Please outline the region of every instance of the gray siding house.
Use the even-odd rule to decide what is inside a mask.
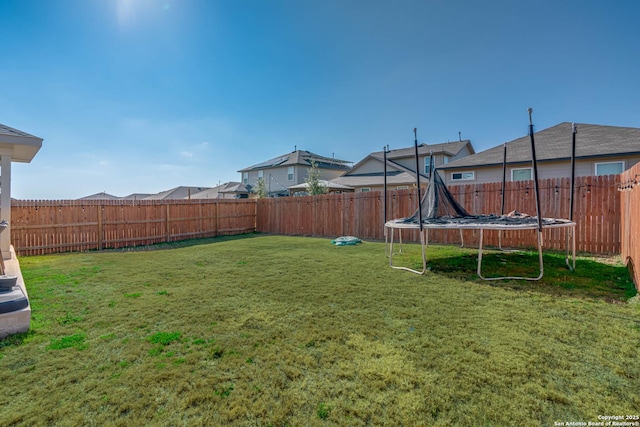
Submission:
[[[311,164],[315,162],[321,174],[320,179],[330,180],[339,176],[349,169],[351,162],[322,156],[303,150],[298,150],[239,170],[241,174],[241,183],[251,189],[260,178],[264,179],[269,196],[285,196],[289,194],[288,188],[295,185],[305,183]]]
[[[592,176],[618,174],[640,161],[640,129],[636,128],[596,125],[591,124],[577,124],[576,145],[576,176]],[[571,177],[570,163],[572,136],[572,123],[564,122],[534,134],[539,179]],[[449,163],[439,168],[447,185],[478,183],[501,182],[503,171],[504,144]],[[506,181],[532,180],[530,137],[527,135],[507,143],[507,156]]]
[[[372,153],[354,165],[353,168],[340,177],[334,178],[331,182],[352,187],[358,192],[376,191],[384,189],[384,151]],[[419,144],[418,149],[418,161],[421,177],[425,186],[429,175],[429,163],[432,152],[435,166],[440,167],[458,159],[463,158],[475,152],[469,139],[460,141],[436,144]],[[407,189],[415,186],[416,180],[416,173],[415,147],[391,150],[387,154],[387,181],[388,189]]]

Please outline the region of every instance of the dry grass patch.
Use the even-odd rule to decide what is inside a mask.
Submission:
[[[448,247],[430,247],[433,273],[421,276],[389,269],[382,243],[336,248],[323,239],[264,236],[239,239],[221,239],[168,250],[124,253],[92,253],[22,258],[21,262],[33,309],[32,332],[0,342],[0,419],[11,425],[255,425],[259,426],[394,425],[552,425],[555,420],[596,421],[599,414],[632,413],[640,407],[640,378],[637,350],[640,339],[640,304],[609,304],[626,299],[631,292],[624,267],[580,258],[576,274],[564,270],[562,257],[549,256],[547,275],[542,283],[483,283],[473,277],[475,265],[469,251]],[[406,244],[409,263],[416,247]],[[517,266],[531,268],[526,257]],[[609,287],[599,282],[605,276]]]

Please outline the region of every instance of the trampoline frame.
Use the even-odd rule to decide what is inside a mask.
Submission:
[[[543,254],[542,250],[543,242],[542,232],[538,228],[538,223],[520,224],[482,224],[481,222],[455,225],[451,224],[432,224],[424,221],[421,231],[418,224],[412,223],[405,223],[400,220],[393,220],[385,223],[385,230],[390,230],[384,234],[389,236],[388,247],[389,264],[391,268],[409,271],[421,275],[427,271],[426,247],[428,246],[428,230],[433,229],[450,229],[469,230],[479,230],[477,273],[482,280],[524,280],[535,281],[541,279],[544,273]],[[535,277],[505,276],[486,277],[482,273],[482,263],[484,246],[483,241],[484,230],[497,230],[501,231],[516,230],[537,230],[537,247],[539,263],[539,275]],[[402,252],[393,253],[395,230],[398,230],[399,241],[402,242],[402,230],[420,230],[420,238],[422,257],[422,270],[418,270],[393,264],[393,256]],[[566,241],[572,243],[566,247],[565,262],[570,271],[575,271],[576,246],[575,241],[575,230],[576,222],[564,220],[559,223],[543,224],[543,229],[566,228]],[[507,250],[499,249],[504,252],[512,252]]]

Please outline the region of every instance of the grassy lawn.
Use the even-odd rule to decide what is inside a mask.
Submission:
[[[0,342],[0,418],[2,425],[98,425],[381,426],[553,426],[555,421],[598,421],[598,415],[628,415],[640,413],[640,306],[632,286],[625,268],[615,263],[580,257],[575,274],[565,269],[563,255],[545,255],[545,276],[542,282],[482,282],[475,276],[476,251],[449,247],[429,247],[431,273],[421,276],[389,268],[382,243],[367,243],[354,247],[335,247],[326,239],[269,236],[248,236],[211,240],[155,251],[89,253],[21,258],[21,265],[33,308],[32,331]],[[487,253],[486,275],[502,269],[537,272],[536,255]],[[405,245],[406,254],[397,260],[414,266],[418,261],[418,245]]]

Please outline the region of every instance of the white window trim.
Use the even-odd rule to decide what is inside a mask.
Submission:
[[[461,172],[452,172],[451,175],[451,180],[454,181],[470,181],[475,180],[475,171],[465,171]],[[470,174],[468,173],[472,174],[472,178],[464,178],[464,174]],[[454,178],[455,173],[456,174],[461,174],[461,178]]]
[[[294,181],[295,179],[295,169],[293,166],[289,166],[287,169],[287,180],[290,181]],[[292,172],[289,172],[290,171]]]
[[[409,189],[409,186],[405,185],[401,185],[403,186],[397,186],[396,189],[399,190],[404,190]]]
[[[369,192],[371,191],[370,187],[362,187],[360,190],[360,192]]]
[[[598,174],[598,167],[599,165],[616,164],[621,164],[622,166],[622,171],[625,171],[625,163],[626,162],[623,160],[618,161],[600,162],[596,162],[594,166],[594,175],[597,176],[602,176]]]
[[[248,179],[249,175],[248,172],[243,172],[242,175],[242,181],[244,185],[248,184]]]
[[[511,171],[511,181],[515,181],[514,176],[514,171],[527,170],[528,170],[531,172],[530,176],[531,176],[530,180],[533,179],[533,172],[532,167],[525,167],[521,168],[512,168]]]
[[[258,179],[263,178],[264,178],[264,171],[262,170],[258,170],[257,174],[258,178]]]

